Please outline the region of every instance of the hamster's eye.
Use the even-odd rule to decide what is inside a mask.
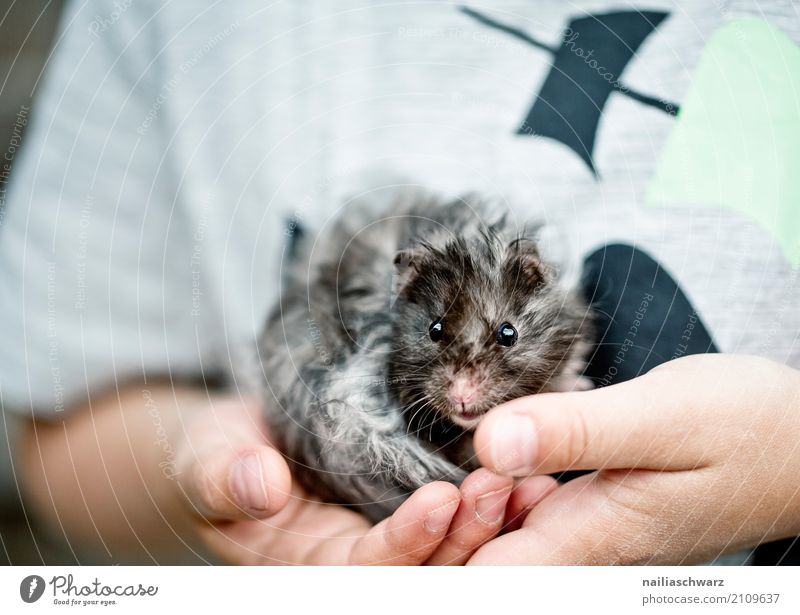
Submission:
[[[441,341],[443,337],[444,325],[442,319],[436,319],[429,327],[429,335],[431,340],[435,342]]]
[[[496,340],[499,345],[507,347],[513,346],[516,342],[518,338],[517,330],[508,322],[504,322],[499,327],[496,333]]]

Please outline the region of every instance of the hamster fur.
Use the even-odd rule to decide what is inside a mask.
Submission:
[[[328,230],[323,229],[315,239],[301,237],[285,273],[282,297],[269,317],[259,345],[266,392],[267,420],[274,438],[292,466],[294,476],[311,494],[330,502],[349,505],[375,522],[389,515],[417,488],[436,479],[459,483],[476,464],[471,448],[471,432],[485,412],[503,401],[538,392],[589,388],[589,382],[580,375],[588,348],[587,309],[578,298],[558,285],[553,269],[542,261],[536,242],[476,195],[445,202],[430,194],[407,188],[382,212],[365,202],[348,204]]]

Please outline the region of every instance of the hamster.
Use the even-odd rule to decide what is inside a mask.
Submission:
[[[535,239],[516,228],[478,196],[468,196],[445,203],[432,195],[408,189],[380,212],[368,203],[349,204],[330,228],[314,238],[300,236],[285,272],[281,300],[269,316],[259,346],[266,394],[267,419],[272,435],[292,466],[294,477],[312,494],[330,502],[351,506],[375,522],[389,515],[417,488],[436,479],[458,483],[476,466],[470,435],[485,413],[502,402],[538,392],[591,388],[589,381],[580,375],[589,346],[587,308],[578,298],[558,285],[554,269],[542,260]]]

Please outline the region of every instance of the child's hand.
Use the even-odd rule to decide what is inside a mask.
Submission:
[[[496,539],[479,549],[470,563],[580,564],[687,563],[710,559],[722,553],[800,533],[800,372],[766,360],[732,355],[697,355],[670,362],[633,381],[594,391],[537,395],[509,402],[490,413],[476,431],[475,447],[484,466],[513,477],[564,471],[601,469],[559,487],[549,477],[537,476],[540,490],[548,480],[551,490],[526,516],[522,528]]]
[[[282,456],[269,445],[260,417],[258,404],[233,400],[214,404],[213,409],[199,414],[188,428],[187,439],[179,457],[179,485],[191,508],[196,530],[215,554],[230,563],[247,564],[431,564],[464,563],[479,546],[497,534],[501,527],[513,479],[497,476],[486,470],[479,470],[468,477],[460,489],[443,482],[432,483],[417,491],[393,516],[373,527],[359,514],[340,506],[325,504],[311,498],[292,482],[289,470]]]

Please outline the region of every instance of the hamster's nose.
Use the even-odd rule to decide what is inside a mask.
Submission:
[[[448,390],[448,397],[453,404],[466,407],[478,399],[478,381],[473,377],[465,375],[458,375],[452,381]]]

